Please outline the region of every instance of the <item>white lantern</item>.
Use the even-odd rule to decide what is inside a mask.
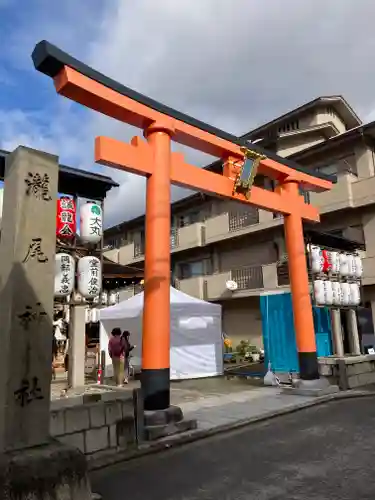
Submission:
[[[66,305],[64,309],[65,322],[69,324],[70,322],[70,306],[68,305]]]
[[[343,253],[340,253],[339,257],[340,261],[340,275],[345,277],[349,275],[349,266],[348,255]]]
[[[339,253],[335,251],[331,251],[330,253],[329,251],[329,257],[331,265],[331,269],[332,273],[338,274],[340,269],[340,264]]]
[[[314,296],[316,304],[320,305],[324,305],[325,303],[325,297],[324,282],[321,280],[315,280],[314,283]]]
[[[78,274],[78,291],[84,298],[89,299],[93,299],[99,296],[101,291],[102,281],[101,262],[97,257],[91,256],[86,256],[79,259],[77,268]]]
[[[323,268],[323,262],[321,250],[319,247],[315,246],[311,246],[310,252],[311,256],[311,269],[313,273],[318,273],[322,272]]]
[[[59,253],[55,255],[55,270],[54,293],[55,297],[65,297],[69,296],[72,292],[74,287],[75,269],[75,263],[74,258],[70,255],[66,253]]]
[[[355,275],[353,275],[357,278],[361,278],[363,274],[363,269],[362,260],[358,255],[354,256],[355,264]]]
[[[342,300],[341,293],[341,284],[338,282],[332,282],[332,288],[333,298],[333,302],[332,300],[333,305],[341,305]]]
[[[108,301],[108,293],[104,291],[103,293],[102,291],[101,298],[101,304],[103,305],[107,305]]]
[[[358,284],[359,283],[351,283],[349,284],[350,290],[350,305],[352,305],[356,306],[360,304],[361,299],[360,292],[360,288]]]
[[[344,282],[342,283],[341,284],[341,297],[342,305],[347,306],[350,304],[350,287],[348,283]]]
[[[347,255],[348,267],[348,276],[353,277],[354,277],[356,273],[355,264],[354,255],[349,254]]]
[[[90,310],[90,319],[92,323],[97,323],[99,320],[99,310],[96,308],[94,308]]]
[[[94,244],[100,242],[102,238],[103,232],[103,224],[102,209],[99,203],[92,202],[87,202],[89,203],[82,204],[80,208],[80,239],[85,243],[89,243]]]
[[[114,305],[118,302],[117,297],[118,294],[116,293],[110,293],[109,298],[109,305]]]
[[[325,304],[330,305],[334,304],[333,303],[333,297],[332,282],[327,280],[323,282],[325,297]]]

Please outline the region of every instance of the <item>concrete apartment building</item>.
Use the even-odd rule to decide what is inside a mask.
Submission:
[[[172,259],[171,282],[182,291],[198,298],[221,303],[223,310],[223,329],[236,342],[247,339],[258,346],[262,344],[261,316],[259,306],[259,295],[265,291],[283,289],[288,290],[289,280],[286,263],[282,216],[202,194],[195,194],[172,205],[171,255]],[[375,122],[364,125],[345,99],[338,95],[318,98],[242,136],[271,151],[321,172],[337,175],[337,183],[330,192],[310,194],[310,202],[321,209],[321,223],[318,229],[365,244],[364,259],[364,298],[375,319],[375,170],[374,166],[375,136]],[[106,256],[120,264],[143,268],[144,256],[144,216],[108,229],[105,233]],[[274,189],[271,180],[257,175],[255,184]],[[227,280],[237,281],[238,289],[233,292],[226,289]],[[130,287],[120,294],[125,298],[138,292],[136,288]],[[220,173],[222,166],[220,162],[215,162],[206,168]]]

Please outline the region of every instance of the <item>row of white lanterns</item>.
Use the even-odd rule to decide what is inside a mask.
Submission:
[[[351,283],[317,279],[314,282],[314,296],[316,305],[357,306],[361,303],[360,283],[355,282]]]
[[[324,250],[317,246],[309,246],[309,252],[311,256],[311,269],[314,274],[327,273],[332,273],[344,278],[348,278],[361,279],[363,272],[363,267],[361,258],[358,255],[341,252]]]
[[[85,323],[96,323],[99,321],[100,315],[100,310],[97,308],[93,308],[87,307],[85,310]],[[65,311],[65,315],[64,316],[65,322],[69,323],[70,321],[70,311],[68,306]]]
[[[99,296],[102,288],[102,272],[100,259],[94,256],[86,256],[79,259],[77,263],[77,291],[84,299],[93,299]],[[61,298],[70,296],[73,292],[74,288],[76,271],[75,260],[69,253],[57,253],[55,259],[55,270],[54,293],[55,297]]]

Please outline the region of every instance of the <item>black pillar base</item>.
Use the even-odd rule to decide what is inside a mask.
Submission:
[[[145,411],[154,411],[167,409],[170,405],[170,371],[168,367],[164,369],[142,369],[141,376],[141,385],[144,408]]]
[[[299,359],[300,379],[305,380],[315,380],[320,378],[319,371],[319,367],[317,357],[317,352],[299,352],[298,355]]]

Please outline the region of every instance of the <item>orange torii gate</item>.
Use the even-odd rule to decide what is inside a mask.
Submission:
[[[302,220],[319,222],[319,210],[305,202],[299,191],[299,186],[311,190],[328,190],[333,186],[326,177],[318,177],[287,160],[261,150],[254,145],[163,105],[108,78],[45,41],[41,41],[35,47],[32,56],[35,68],[53,79],[57,93],[99,112],[142,129],[146,140],[135,136],[129,144],[106,137],[96,137],[95,142],[95,162],[147,177],[146,204],[145,284],[142,351],[142,388],[146,410],[163,410],[170,406],[170,183],[254,205],[270,211],[282,213],[285,217],[285,229],[297,346],[299,355],[301,381],[319,380],[314,327],[306,263]],[[171,152],[171,140],[223,159],[223,176],[186,163],[182,154]],[[257,172],[277,181],[277,190],[273,192],[251,185]]]

